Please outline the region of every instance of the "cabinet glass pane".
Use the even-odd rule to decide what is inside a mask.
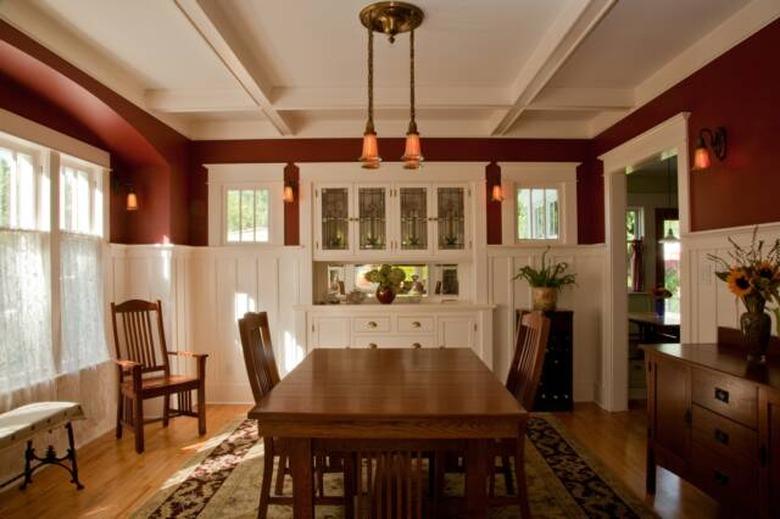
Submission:
[[[325,250],[344,250],[349,248],[349,195],[348,188],[323,188],[321,191],[322,203],[321,201],[322,212],[321,216],[322,234],[322,248]]]
[[[438,245],[439,249],[448,250],[457,250],[465,248],[465,197],[464,188],[454,187],[437,188],[437,202],[438,212],[437,216],[438,226]]]
[[[377,187],[367,188],[358,188],[359,245],[361,250],[369,250],[384,249],[386,240],[386,225],[385,188]]]
[[[428,246],[427,220],[428,216],[427,209],[427,188],[423,187],[403,187],[399,189],[400,195],[400,204],[401,246],[402,250],[426,250]]]

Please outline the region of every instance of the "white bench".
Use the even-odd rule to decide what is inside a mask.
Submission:
[[[26,441],[27,445],[25,452],[25,467],[24,472],[0,484],[0,489],[23,477],[24,481],[20,488],[25,489],[28,484],[32,482],[32,473],[44,465],[54,464],[63,467],[71,474],[71,481],[80,490],[84,488],[78,478],[76,455],[72,426],[72,421],[85,419],[84,414],[80,404],[72,402],[39,402],[20,407],[5,413],[0,414],[0,450],[7,448]],[[54,428],[65,425],[69,444],[66,455],[58,457],[53,446],[49,445],[43,458],[37,455],[32,445],[34,436],[43,431],[50,431]],[[65,461],[69,462],[70,466],[66,465]]]

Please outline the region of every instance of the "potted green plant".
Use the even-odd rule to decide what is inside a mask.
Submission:
[[[535,269],[529,265],[522,267],[513,279],[525,279],[533,289],[533,306],[534,310],[550,311],[555,310],[560,289],[566,286],[576,284],[576,274],[567,273],[569,266],[566,262],[557,262],[547,261],[548,247],[542,255],[540,269]]]
[[[369,282],[377,284],[376,296],[378,301],[383,304],[388,304],[392,303],[406,276],[405,272],[401,269],[387,264],[382,264],[378,269],[374,269],[366,273],[364,277]]]

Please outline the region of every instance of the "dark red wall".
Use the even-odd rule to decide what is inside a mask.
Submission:
[[[700,128],[723,126],[728,132],[728,154],[723,163],[713,159],[712,167],[705,171],[695,171],[690,173],[691,213],[691,229],[696,231],[780,221],[780,204],[777,200],[780,192],[780,147],[777,142],[780,131],[780,67],[778,63],[780,48],[780,20],[777,20],[656,98],[596,137],[593,142],[593,156],[597,156],[638,135],[680,112],[691,112],[689,123],[689,140],[692,154]],[[588,204],[603,217],[604,203],[598,164],[592,164],[583,179],[586,185],[581,187]],[[604,241],[603,224],[596,229],[586,231],[585,243]]]

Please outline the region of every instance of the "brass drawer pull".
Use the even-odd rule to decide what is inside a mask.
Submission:
[[[721,430],[716,428],[714,431],[714,437],[716,441],[724,445],[728,445],[730,439],[728,434]]]
[[[377,349],[378,347],[379,346],[375,343],[370,343],[368,344],[369,348],[373,349]]]
[[[412,327],[415,328],[419,328],[421,327],[421,323],[418,321],[413,321],[412,323]]]
[[[715,399],[720,401],[724,403],[729,403],[729,392],[726,390],[719,388],[715,387],[714,395]]]
[[[367,324],[368,327],[371,328],[375,328],[377,327],[377,323],[374,321],[369,321]]]
[[[416,342],[412,344],[412,347],[415,349],[421,349],[422,347],[422,345],[418,342]]]

